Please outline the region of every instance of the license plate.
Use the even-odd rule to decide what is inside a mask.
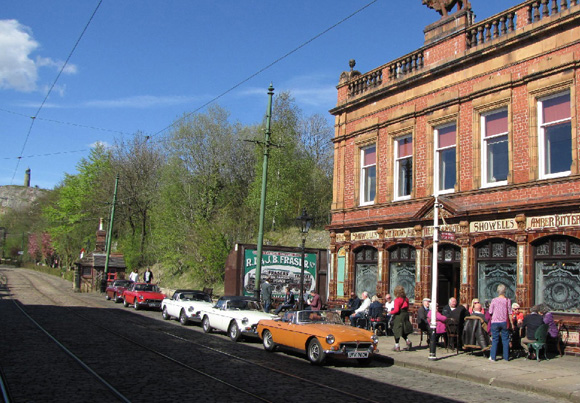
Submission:
[[[149,303],[149,306],[152,307],[160,307],[160,303]]]
[[[348,358],[368,358],[369,354],[368,352],[363,352],[355,351],[353,352],[348,352]]]

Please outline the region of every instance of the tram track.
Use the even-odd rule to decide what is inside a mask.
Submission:
[[[278,368],[274,368],[223,350],[219,348],[212,347],[202,342],[196,342],[187,337],[181,336],[172,332],[161,330],[159,334],[171,337],[194,346],[196,351],[205,351],[205,355],[209,352],[220,356],[231,362],[238,361],[242,367],[250,367],[242,372],[261,372],[260,377],[264,379],[271,379],[275,377],[282,377],[286,383],[290,379],[298,383],[302,389],[305,384],[309,385],[308,389],[317,389],[323,391],[322,395],[335,394],[335,401],[350,401],[354,400],[372,402],[377,401],[343,390],[298,375],[294,372],[284,371]],[[37,287],[34,280],[27,276],[22,275],[27,278],[32,288],[44,298],[52,302],[60,308],[65,308],[84,322],[100,329],[108,335],[113,335],[136,347],[139,352],[145,351],[154,355],[181,368],[217,382],[254,401],[273,401],[268,398],[242,387],[202,369],[196,368],[180,359],[172,357],[176,352],[172,351],[168,353],[160,351],[137,340],[133,337],[128,336],[99,323],[92,319],[63,304],[58,298],[53,298],[46,292]],[[70,295],[66,297],[79,301],[81,306],[91,308],[104,308],[91,304],[87,304],[86,300]],[[131,401],[119,392],[122,397],[116,396],[120,401]],[[62,344],[62,348],[66,348],[56,337],[51,335],[56,343]],[[24,312],[32,322],[34,319],[21,307]],[[108,314],[116,316],[113,311],[105,310]],[[202,335],[205,341],[212,336]],[[36,320],[37,326],[41,326]]]

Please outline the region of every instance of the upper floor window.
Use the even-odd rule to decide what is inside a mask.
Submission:
[[[436,194],[453,192],[456,182],[456,124],[454,123],[449,125],[441,126],[435,129],[435,149],[434,186],[434,193]]]
[[[508,113],[507,109],[501,109],[481,116],[482,150],[482,186],[490,186],[503,185],[507,184],[507,179],[509,167],[508,146]]]
[[[361,178],[360,197],[361,205],[370,204],[374,202],[376,194],[376,145],[372,145],[361,149]]]
[[[395,184],[395,198],[400,199],[408,198],[411,196],[413,176],[412,174],[413,170],[413,160],[412,155],[413,149],[412,136],[409,135],[404,137],[400,138],[395,141],[395,170],[394,168],[395,176],[394,180]]]
[[[566,92],[538,100],[539,144],[539,160],[540,178],[549,178],[569,175],[571,171],[572,157],[571,118],[570,93]]]

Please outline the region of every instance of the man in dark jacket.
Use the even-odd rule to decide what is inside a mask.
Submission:
[[[350,298],[347,303],[347,307],[341,311],[341,319],[344,321],[346,317],[351,315],[353,314],[355,310],[359,308],[361,304],[361,300],[358,297],[355,292],[351,292],[350,297]]]
[[[467,309],[463,305],[459,305],[455,297],[451,297],[449,300],[449,304],[443,308],[442,315],[448,318],[453,318],[458,325],[458,335],[461,336],[463,331],[464,321],[468,313]],[[461,337],[458,337],[459,344],[459,348],[463,347],[462,346]]]
[[[536,330],[543,324],[543,317],[540,311],[540,305],[535,305],[530,309],[530,313],[526,317],[525,315],[521,328],[523,332],[525,328],[525,337],[521,338],[521,343],[528,352],[527,344],[532,343],[536,341],[535,334]]]
[[[277,315],[284,309],[291,309],[293,308],[295,303],[295,299],[294,294],[290,291],[289,287],[285,287],[285,298],[282,304],[281,304],[276,308],[275,313]]]

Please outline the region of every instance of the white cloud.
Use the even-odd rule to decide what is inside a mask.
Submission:
[[[36,63],[38,67],[45,67],[43,66],[53,67],[56,71],[60,71],[65,62],[61,61],[56,61],[49,58],[42,57],[38,56],[36,59]],[[76,74],[78,70],[77,66],[69,63],[64,67],[63,72],[65,74]]]
[[[89,145],[90,148],[96,148],[97,146],[101,146],[105,148],[106,149],[110,149],[111,147],[111,145],[109,143],[102,141],[99,140]]]
[[[36,89],[36,83],[38,76],[37,67],[33,60],[29,58],[30,53],[37,49],[39,45],[33,38],[30,30],[15,20],[0,20],[0,88],[11,88],[20,91],[29,92]]]
[[[179,96],[154,96],[146,95],[144,96],[137,96],[108,100],[99,100],[89,101],[84,104],[85,107],[112,108],[146,108],[162,106],[167,106],[185,104],[197,101],[197,99],[193,97]]]

